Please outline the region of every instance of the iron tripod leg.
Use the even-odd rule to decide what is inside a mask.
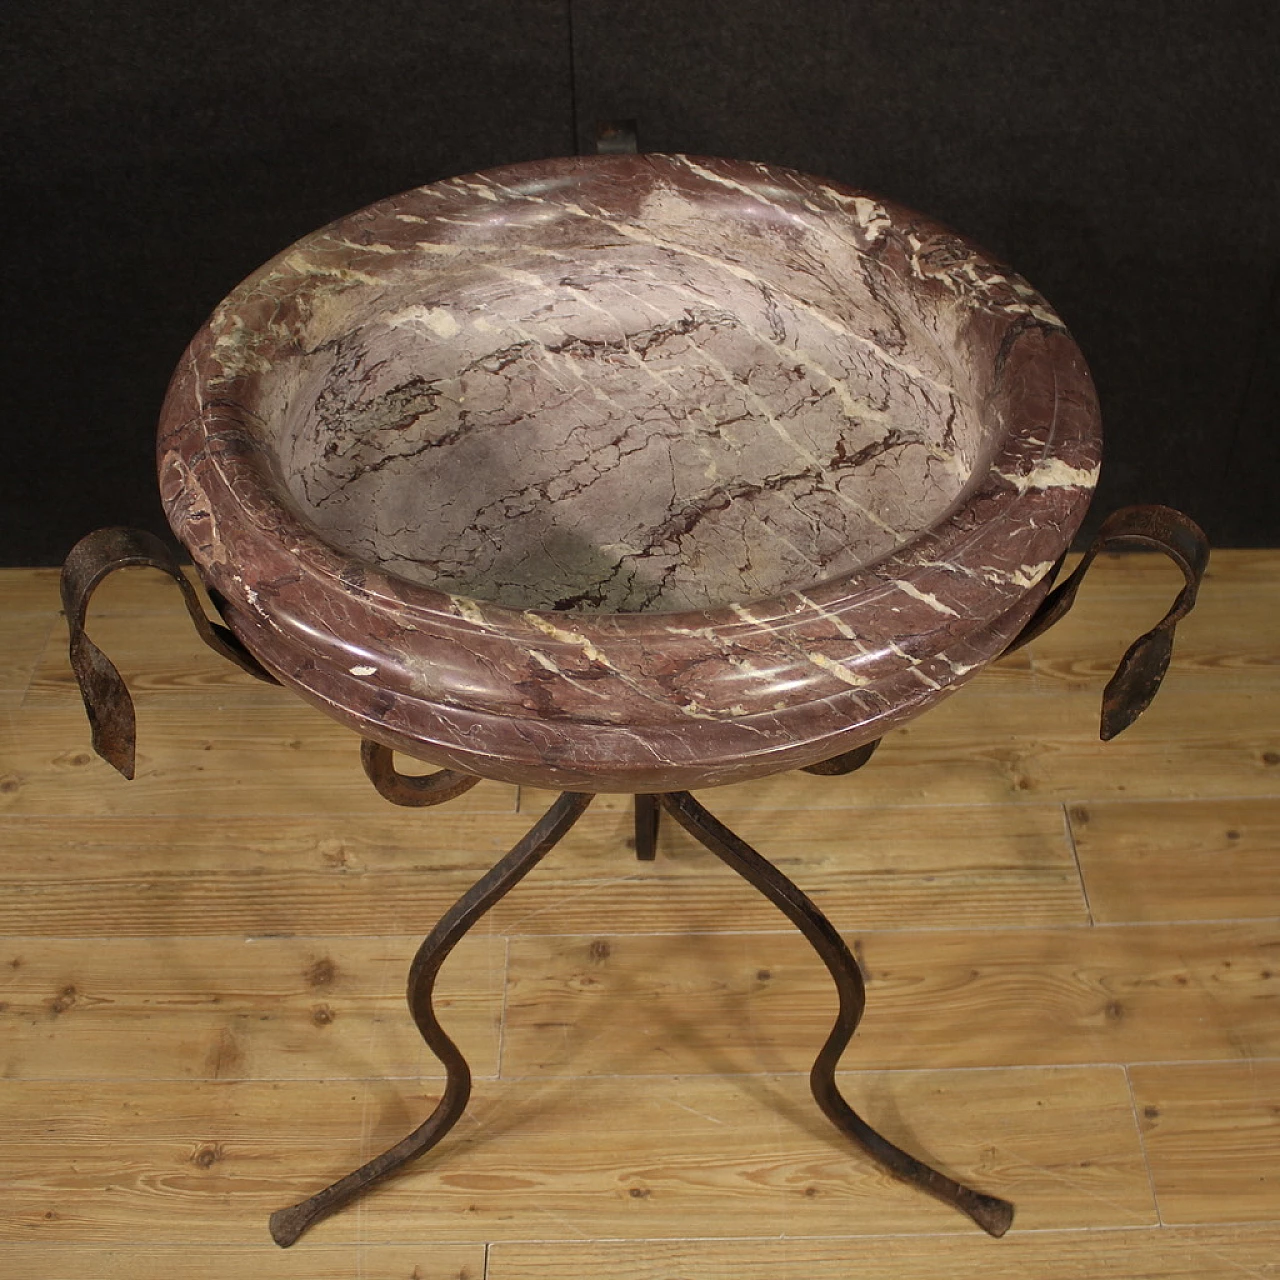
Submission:
[[[904,1152],[872,1129],[844,1100],[835,1082],[835,1069],[860,1020],[865,1006],[865,987],[857,962],[832,924],[797,886],[705,809],[687,791],[661,795],[660,804],[690,834],[768,898],[798,928],[824,961],[837,987],[840,1002],[837,1019],[811,1070],[810,1082],[815,1101],[831,1121],[873,1159],[896,1176],[962,1211],[991,1236],[1004,1236],[1012,1222],[1015,1207],[1007,1201],[968,1188]]]
[[[652,861],[656,859],[657,841],[661,809],[659,795],[639,793],[634,796],[634,836],[637,859],[641,861]]]
[[[408,978],[408,1004],[420,1034],[446,1068],[446,1089],[432,1114],[422,1125],[391,1148],[309,1198],[272,1214],[269,1226],[274,1241],[284,1248],[293,1244],[309,1226],[330,1215],[371,1186],[440,1142],[460,1119],[470,1095],[471,1075],[462,1053],[437,1022],[432,1002],[435,979],[447,956],[475,922],[493,906],[539,862],[572,827],[594,797],[589,794],[567,792],[562,794],[537,824],[444,915],[417,951]]]

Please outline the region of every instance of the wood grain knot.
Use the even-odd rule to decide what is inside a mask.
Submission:
[[[46,1001],[45,1005],[53,1015],[57,1016],[74,1007],[77,1001],[78,993],[75,985],[69,984],[62,988],[58,995]]]
[[[221,1144],[214,1143],[200,1146],[191,1156],[190,1162],[197,1167],[203,1169],[209,1169],[224,1158],[225,1152]]]

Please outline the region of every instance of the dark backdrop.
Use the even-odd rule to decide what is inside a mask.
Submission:
[[[236,281],[301,234],[375,199],[423,182],[497,164],[592,149],[596,120],[635,117],[641,147],[777,162],[885,194],[949,222],[1010,262],[1050,298],[1080,341],[1100,389],[1108,437],[1096,518],[1122,502],[1164,500],[1196,516],[1220,546],[1280,542],[1280,423],[1280,120],[1280,4],[1204,0],[1019,0],[486,0],[377,0],[25,2],[7,1],[0,45],[8,233],[0,563],[57,563],[80,534],[108,522],[164,529],[152,474],[151,437],[169,373],[193,331]]]

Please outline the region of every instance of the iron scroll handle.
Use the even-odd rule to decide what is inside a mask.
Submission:
[[[136,717],[129,691],[113,662],[86,636],[85,625],[88,606],[96,587],[115,570],[135,565],[163,570],[179,585],[189,614],[201,639],[211,648],[257,679],[276,684],[276,678],[260,665],[228,627],[209,618],[194,587],[165,543],[149,532],[121,527],[106,527],[88,534],[73,547],[62,569],[60,581],[61,598],[70,633],[70,660],[91,726],[93,750],[128,779],[133,779],[135,766]]]
[[[1130,726],[1148,707],[1158,691],[1170,661],[1176,624],[1192,610],[1209,560],[1209,546],[1205,534],[1193,520],[1177,511],[1159,504],[1121,508],[1107,518],[1076,569],[1047,596],[1005,652],[1011,652],[1044,633],[1070,611],[1084,577],[1096,556],[1114,542],[1133,543],[1166,553],[1183,572],[1185,584],[1162,620],[1130,645],[1103,691],[1100,736],[1106,742]]]

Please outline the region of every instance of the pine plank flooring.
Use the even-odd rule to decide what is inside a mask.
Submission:
[[[128,784],[95,757],[67,665],[54,570],[0,571],[0,1275],[15,1280],[305,1277],[311,1280],[550,1280],[572,1274],[632,1280],[935,1280],[1280,1277],[1280,552],[1216,552],[1197,611],[1182,625],[1166,687],[1144,719],[1111,745],[1095,739],[1100,688],[1129,641],[1161,615],[1180,577],[1158,556],[1103,556],[1070,619],[886,742],[863,772],[843,780],[792,774],[702,794],[703,801],[811,893],[854,947],[868,976],[868,1013],[841,1066],[845,1093],[892,1140],[1019,1206],[1013,1232],[993,1242],[949,1210],[890,1181],[834,1133],[808,1098],[806,1073],[836,1006],[824,968],[772,908],[670,824],[651,865],[633,859],[626,798],[601,796],[569,838],[461,944],[441,973],[439,1009],[476,1072],[469,1114],[438,1151],[285,1252],[270,1244],[264,1219],[400,1137],[430,1111],[443,1078],[402,1005],[406,964],[437,915],[524,832],[550,796],[487,782],[441,810],[400,811],[380,801],[360,773],[355,739],[289,694],[251,680],[201,648],[167,579],[144,569],[115,575],[96,600],[90,630],[131,683],[138,709],[139,777]]]

